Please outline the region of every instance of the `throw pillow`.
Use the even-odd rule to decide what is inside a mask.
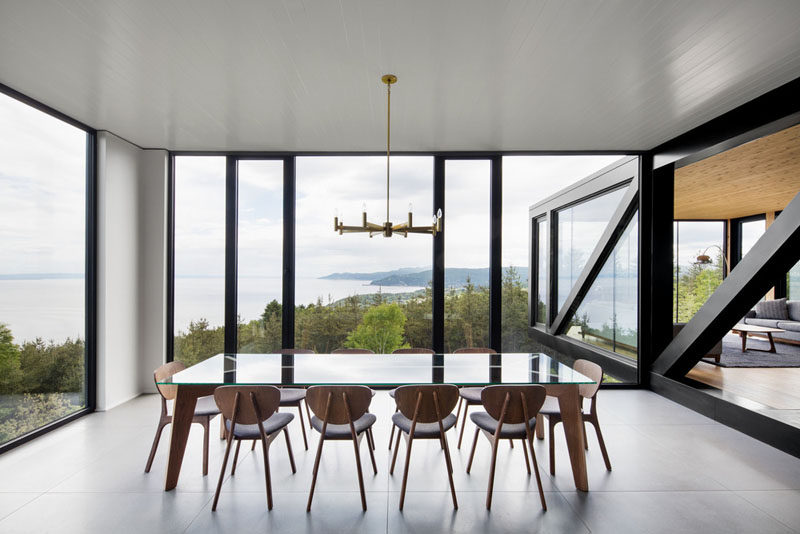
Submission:
[[[758,318],[784,320],[789,320],[788,311],[786,303],[786,298],[762,301],[756,304],[756,312]]]

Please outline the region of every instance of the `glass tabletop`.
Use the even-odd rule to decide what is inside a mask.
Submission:
[[[406,384],[450,383],[462,386],[469,385],[479,386],[494,384],[591,384],[595,381],[574,370],[571,366],[543,353],[505,353],[499,354],[305,354],[292,355],[272,354],[217,354],[158,383],[174,385],[223,385],[228,384],[251,385],[259,384],[308,386],[320,384],[354,384],[372,386],[396,386]]]

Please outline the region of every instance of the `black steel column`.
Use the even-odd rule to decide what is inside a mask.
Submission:
[[[296,164],[294,155],[283,159],[283,178],[284,182],[283,211],[283,261],[282,284],[282,348],[294,348],[295,327],[294,323],[295,315],[295,212],[296,190]]]
[[[490,266],[489,273],[490,295],[489,326],[489,344],[491,348],[498,352],[502,351],[502,243],[502,156],[497,155],[490,159],[491,184],[490,195]]]
[[[547,211],[547,217],[549,230],[548,235],[548,254],[547,283],[548,285],[546,297],[547,302],[546,319],[546,327],[548,332],[553,334],[552,327],[554,319],[557,317],[559,309],[558,302],[558,239],[558,215],[556,210],[552,209]]]
[[[165,329],[166,361],[171,363],[174,359],[174,304],[175,282],[175,250],[174,246],[175,228],[175,157],[171,152],[168,156],[167,183],[167,225],[166,248],[166,271],[167,281],[166,294],[166,324]]]
[[[97,280],[96,272],[97,258],[97,160],[97,132],[88,132],[86,136],[86,204],[85,208],[86,234],[85,267],[85,377],[86,407],[92,411],[96,406],[97,377],[96,370]]]
[[[434,156],[434,173],[433,210],[435,214],[439,208],[443,210],[443,218],[441,222],[441,230],[433,239],[432,292],[432,349],[439,353],[444,352],[444,326],[445,318],[444,309],[445,297],[444,290],[445,280],[444,235],[448,214],[444,211],[445,197],[445,159],[440,156]]]
[[[225,317],[224,353],[233,353],[237,351],[237,299],[238,295],[237,282],[237,274],[238,194],[237,159],[233,156],[226,156],[226,182],[225,211],[226,216],[225,237]]]

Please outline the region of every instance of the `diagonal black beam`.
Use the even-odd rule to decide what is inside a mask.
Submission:
[[[651,370],[657,374],[674,377],[683,377],[708,351],[774,284],[776,278],[783,275],[797,262],[800,255],[800,192],[792,200],[786,208],[768,229],[695,315],[656,359]]]
[[[581,302],[606,261],[613,251],[614,247],[630,221],[631,217],[638,207],[638,199],[639,181],[637,175],[630,183],[620,203],[611,218],[605,230],[573,287],[569,295],[551,324],[549,332],[555,335],[561,332]]]

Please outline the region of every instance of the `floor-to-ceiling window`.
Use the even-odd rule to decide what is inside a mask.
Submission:
[[[224,342],[225,264],[225,224],[226,158],[222,156],[176,156],[174,160],[174,332],[173,359],[191,365],[223,351]]]
[[[2,254],[0,265],[0,445],[85,408],[87,404],[86,290],[87,196],[87,143],[92,141],[87,132],[0,92],[0,247]]]
[[[726,265],[725,252],[726,226],[724,221],[674,221],[673,226],[673,319],[674,323],[684,323],[689,321],[722,282],[724,269]]]
[[[432,342],[432,300],[430,291],[432,248],[431,236],[422,234],[396,235],[388,238],[379,233],[371,237],[366,233],[347,233],[340,235],[334,231],[334,215],[347,226],[361,226],[364,211],[371,223],[383,224],[386,220],[386,157],[339,156],[335,157],[311,156],[296,158],[296,211],[295,346],[326,353],[342,347],[366,348],[378,353],[387,353],[402,347],[430,347]],[[428,156],[393,156],[391,160],[391,190],[389,219],[394,225],[407,221],[409,211],[413,212],[415,225],[430,225],[433,214],[433,158]]]

